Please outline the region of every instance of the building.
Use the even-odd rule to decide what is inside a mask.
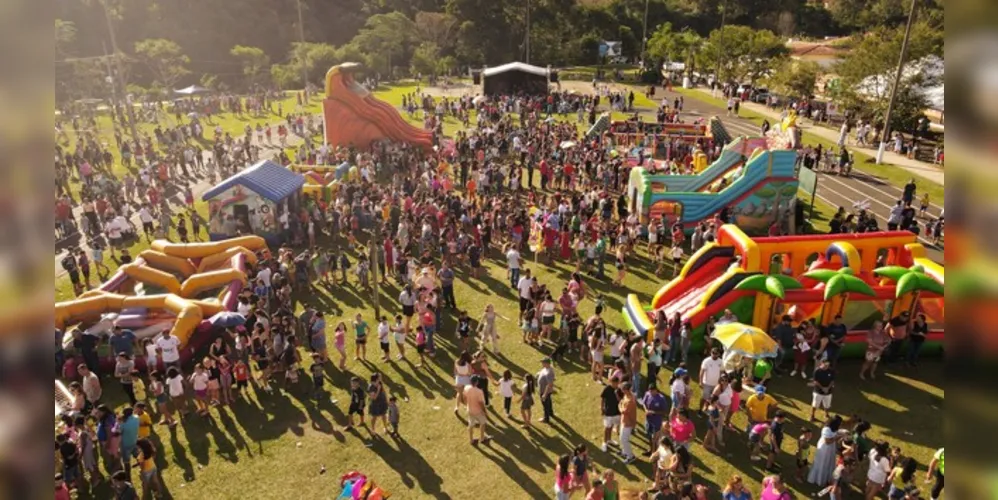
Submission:
[[[220,240],[242,235],[254,234],[263,237],[272,245],[282,242],[285,235],[280,222],[282,214],[295,214],[300,206],[300,194],[306,178],[302,175],[273,162],[264,160],[222,181],[201,196],[209,205],[208,233],[212,240]]]

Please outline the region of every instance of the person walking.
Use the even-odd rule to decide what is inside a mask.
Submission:
[[[538,390],[538,394],[542,404],[543,412],[541,422],[550,424],[555,415],[554,414],[552,397],[555,387],[555,374],[551,364],[551,358],[545,358],[541,360],[542,368],[538,373],[536,377]]]

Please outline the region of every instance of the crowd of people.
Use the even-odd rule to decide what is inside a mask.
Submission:
[[[494,391],[503,399],[503,418],[526,428],[535,425],[533,407],[540,402],[540,424],[556,420],[557,364],[568,360],[585,364],[599,388],[600,452],[617,454],[626,465],[643,458],[654,464],[653,487],[643,494],[653,499],[718,497],[697,481],[692,446],[699,439],[708,453],[720,453],[741,435],[749,459],[763,461],[768,474],[758,497],[767,500],[793,498],[777,459],[788,431],[787,416],[767,389],[771,378],[784,373],[785,353],[793,351],[793,371],[813,385],[813,409],[824,411],[826,420],[816,443],[805,425],[794,438],[795,476],[838,499],[853,480],[853,470],[865,461],[869,468],[864,485],[867,500],[888,488],[891,499],[919,498],[910,459],[902,451],[866,438],[869,422],[829,414],[838,350],[846,329],[841,323],[793,327],[783,322],[772,334],[786,350],[777,361],[726,356],[722,346],[708,342],[703,352],[690,353],[694,329],[678,315],[654,317],[654,332],[649,338],[607,326],[605,300],[594,285],[607,281],[619,288],[637,257],[658,262],[656,273],[677,275],[685,254],[713,240],[716,229],[728,221],[727,210],[697,227],[688,240],[681,227],[663,218],[642,223],[623,194],[628,165],[599,138],[582,138],[573,123],[546,119],[550,113],[588,110],[591,123],[600,97],[563,93],[543,97],[509,96],[447,100],[415,95],[404,98],[406,113],[423,112],[427,127],[440,131],[444,116],[454,116],[470,126],[430,153],[399,144],[380,143],[365,151],[306,142],[297,149],[297,161],[308,164],[354,163],[367,174],[343,183],[332,198],[309,198],[287,223],[287,244],[247,268],[250,283],[239,295],[237,311],[246,321],[216,337],[203,357],[183,364],[179,340],[168,332],[140,342],[130,330],[117,328],[103,341],[75,329],[73,347],[79,355],[64,366],[73,400],[58,429],[56,453],[63,470],[57,488],[79,488],[102,481],[101,461],[118,498],[135,498],[131,467],[140,469],[141,490],[149,496],[162,490],[153,441],[154,417],[169,427],[184,419],[207,418],[253,391],[291,391],[322,399],[330,371],[348,373],[350,363],[368,363],[367,346],[376,340],[381,364],[413,358],[419,371],[446,348],[454,354],[454,413],[465,417],[471,446],[490,443],[490,408]],[[190,209],[191,231],[153,192],[180,178],[239,159],[232,144],[248,145],[254,132],[269,143],[270,129],[247,130],[244,139],[220,140],[215,162],[187,161],[185,132],[157,134],[157,143],[141,148],[148,163],[165,166],[166,176],[151,175],[145,194],[123,182],[83,201],[88,234],[97,234],[137,203],[145,237],[164,236],[157,228],[174,227],[181,241],[198,238],[202,225]],[[400,436],[402,414],[397,400],[376,370],[366,381],[350,375],[346,429],[366,425],[373,435]],[[620,498],[613,470],[597,471],[583,443],[558,458],[553,487],[559,500],[580,494],[589,499]],[[363,290],[396,281],[399,313],[333,319],[333,312],[299,300],[324,287],[336,295],[346,285]],[[504,317],[492,303],[477,311],[467,310],[453,291],[459,270],[471,281],[488,277],[487,259],[502,263],[507,275],[498,281],[518,297],[518,317]],[[523,342],[544,353],[538,372],[515,381],[510,370],[489,366],[516,337],[508,333],[519,327]],[[90,286],[88,255],[83,251],[62,261],[76,284]],[[103,146],[85,138],[72,155],[59,150],[65,169],[101,155],[85,151]],[[572,269],[564,283],[541,283],[534,270],[557,263]],[[103,394],[107,383],[118,383],[130,402],[121,409],[112,409]],[[735,475],[721,493],[725,499],[756,498]],[[114,355],[113,369],[105,372],[96,351],[105,341]],[[937,479],[933,500],[942,488],[942,451],[929,471]],[[749,424],[737,430],[731,421],[742,410]],[[591,301],[594,313],[583,320],[578,307]],[[705,331],[736,318],[729,310]],[[289,126],[301,127],[308,118],[288,119]],[[157,149],[180,152],[162,160]],[[147,187],[141,170],[133,186]],[[698,370],[692,368],[694,355],[704,355]],[[614,273],[606,274],[606,260],[613,262]],[[692,401],[697,384],[703,397]],[[137,370],[140,357],[149,371]],[[330,329],[335,354],[328,350]],[[290,163],[282,149],[277,159]]]

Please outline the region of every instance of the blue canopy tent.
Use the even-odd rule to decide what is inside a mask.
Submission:
[[[300,205],[300,193],[306,177],[269,160],[265,160],[247,168],[214,186],[202,195],[202,200],[209,202],[209,234],[212,240],[226,239],[240,235],[253,234],[263,237],[272,245],[280,244],[286,236],[281,220],[284,214],[294,214]]]

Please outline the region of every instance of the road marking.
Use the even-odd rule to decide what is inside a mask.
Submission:
[[[945,252],[943,248],[938,248],[931,240],[924,237],[920,234],[917,239],[923,242],[927,245],[927,250],[937,250],[941,253]],[[867,213],[871,215],[876,219],[885,223],[884,229],[885,231],[887,220],[876,212],[868,209]],[[820,194],[816,193],[816,197],[837,208],[837,207],[841,206]],[[830,189],[827,189],[830,193],[848,200],[852,198]],[[927,230],[927,224],[921,220],[920,227]]]

